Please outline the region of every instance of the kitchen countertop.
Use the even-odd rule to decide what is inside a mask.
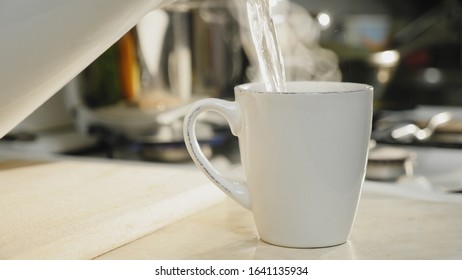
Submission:
[[[218,203],[225,195],[217,189],[192,165],[151,164],[132,162],[67,158],[43,160],[5,160],[0,162],[0,259],[91,259],[130,242]]]
[[[347,243],[338,246],[316,249],[293,249],[274,246],[259,240],[250,212],[228,199],[208,209],[100,256],[96,259],[362,259],[462,259],[462,203],[440,201],[428,199],[411,199],[407,197],[390,194],[379,189],[388,188],[387,184],[366,182],[351,237]],[[462,200],[462,194],[451,194],[458,197]]]
[[[462,193],[448,194],[436,191],[419,179],[394,183],[365,182],[356,220],[350,239],[347,243],[333,247],[314,249],[295,249],[279,247],[260,241],[250,212],[229,199],[216,194],[216,190],[194,166],[176,167],[170,165],[113,163],[109,161],[101,162],[74,160],[67,158],[44,164],[41,160],[4,161],[0,166],[3,190],[9,192],[15,191],[13,182],[21,182],[17,186],[35,190],[38,181],[48,194],[65,195],[63,187],[56,183],[63,182],[63,178],[72,178],[83,181],[82,189],[91,194],[96,187],[101,198],[94,197],[93,212],[81,208],[79,197],[65,196],[77,210],[86,215],[92,215],[94,221],[106,221],[105,227],[101,229],[107,237],[99,238],[87,218],[77,221],[75,212],[58,213],[60,219],[51,220],[59,227],[43,228],[42,237],[37,239],[36,223],[27,227],[35,243],[23,245],[22,240],[30,242],[25,231],[19,237],[12,232],[8,247],[15,246],[24,251],[6,251],[2,258],[26,257],[30,259],[67,258],[128,259],[283,259],[462,259]],[[205,194],[214,193],[202,203],[192,203],[190,209],[168,223],[159,221],[156,208],[148,207],[135,203],[138,196],[148,203],[162,199],[168,194],[172,195],[166,206],[172,211],[181,210],[193,198],[176,191],[191,185],[192,181],[182,176],[194,179],[197,184],[187,192],[202,199]],[[153,220],[140,219],[145,229],[127,238],[127,234],[141,226],[132,220],[120,220],[118,214],[127,212],[107,208],[102,214],[100,201],[109,204],[119,203],[120,198],[125,208]],[[139,185],[139,194],[133,194],[133,187],[126,197],[112,195],[113,200],[108,202],[105,193],[115,194],[112,190],[105,187],[121,183],[119,191],[123,190],[124,181],[135,182]],[[449,155],[454,155],[450,166],[456,166],[460,157],[452,151],[437,152],[428,154],[432,160],[427,162],[438,164],[439,155],[446,162]],[[146,197],[149,186],[157,186],[165,195],[157,199],[158,190]],[[43,241],[54,241],[63,233],[68,235],[65,241],[52,246]],[[117,235],[117,242],[106,240],[119,230],[125,231]],[[157,180],[151,175],[163,171],[164,181]],[[73,218],[70,225],[63,223],[66,214]],[[75,231],[76,225],[85,230],[79,237]],[[53,207],[68,207],[53,199]],[[26,218],[34,222],[34,207]],[[108,244],[96,251],[99,240]],[[75,174],[55,173],[72,169]],[[33,245],[41,250],[31,251],[27,248]],[[24,227],[21,223],[13,222],[13,227]],[[76,252],[86,246],[90,249],[86,252]],[[67,185],[74,186],[75,182],[68,180]],[[55,249],[54,254],[48,254],[49,249]],[[33,173],[41,176],[28,178]],[[99,172],[104,172],[104,177],[98,176]],[[47,209],[38,209],[44,214]],[[91,178],[98,178],[98,183]],[[46,237],[47,231],[52,235]],[[23,190],[19,195],[26,194]],[[53,217],[57,215],[54,210]]]

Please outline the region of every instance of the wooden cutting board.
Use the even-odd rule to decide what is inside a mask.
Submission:
[[[224,195],[215,187],[193,165],[143,164],[65,160],[53,162],[8,162],[0,165],[0,259],[90,259],[109,251],[210,206],[222,200]]]

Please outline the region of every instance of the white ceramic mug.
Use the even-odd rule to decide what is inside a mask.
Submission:
[[[372,119],[373,89],[369,85],[335,82],[288,82],[286,93],[267,92],[263,83],[244,84],[235,88],[235,103],[218,99],[204,99],[193,104],[185,117],[184,130],[185,143],[194,161],[205,174],[221,189],[239,203],[253,212],[255,222],[261,239],[269,243],[282,246],[303,248],[331,246],[341,244],[347,241],[353,224],[365,174]],[[228,179],[215,169],[201,151],[194,130],[196,119],[200,113],[206,111],[216,111],[227,119],[233,134],[238,137],[244,176],[240,182]]]

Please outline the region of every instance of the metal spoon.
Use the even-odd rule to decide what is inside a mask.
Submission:
[[[415,140],[420,141],[425,141],[429,139],[433,134],[438,127],[445,124],[450,121],[452,117],[449,112],[442,112],[433,116],[429,121],[426,127],[421,129],[417,125],[413,124],[407,124],[403,126],[399,127],[395,129],[391,132],[391,137],[395,140],[399,142],[411,142]]]

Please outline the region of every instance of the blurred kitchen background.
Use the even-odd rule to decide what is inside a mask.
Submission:
[[[259,79],[244,23],[239,0],[191,0],[174,3],[145,17],[139,24],[50,100],[0,141],[0,150],[16,151],[32,154],[57,154],[168,162],[183,162],[189,160],[182,138],[182,117],[189,103],[200,98],[209,97],[232,99],[234,85]],[[462,0],[307,0],[274,0],[275,12],[275,24],[280,38],[289,79],[334,80],[367,83],[375,87],[373,139],[378,143],[405,145],[462,148]],[[236,141],[230,134],[226,124],[220,116],[208,114],[203,116],[197,128],[204,150],[211,154],[235,155]]]

